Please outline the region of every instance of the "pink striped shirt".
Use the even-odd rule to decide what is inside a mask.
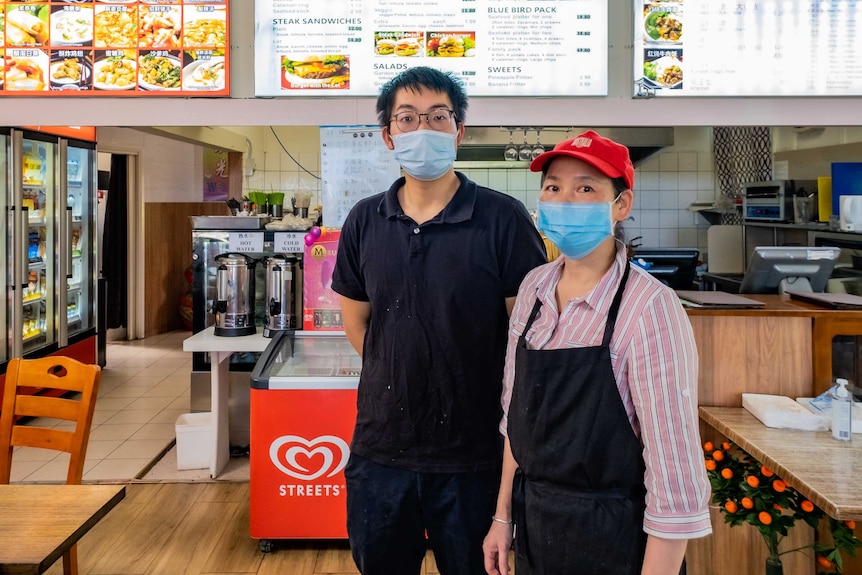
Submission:
[[[610,344],[612,366],[622,400],[634,431],[644,447],[646,500],[644,532],[657,537],[679,539],[702,537],[711,533],[708,505],[710,490],[701,449],[697,410],[698,356],[690,322],[675,293],[638,266],[632,266]],[[625,262],[625,249],[619,245],[615,263],[587,296],[569,301],[561,313],[557,308],[555,293],[565,257],[530,271],[522,282],[511,317],[503,386],[502,404],[504,416],[499,429],[505,435],[513,382],[516,345],[538,296],[543,306],[526,337],[529,349],[557,349],[600,345],[610,305],[621,280]]]

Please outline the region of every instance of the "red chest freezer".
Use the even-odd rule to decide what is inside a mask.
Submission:
[[[356,413],[356,395],[362,361],[342,333],[288,332],[274,339],[257,363],[251,377],[250,408],[250,536],[260,540],[260,549],[265,552],[271,550],[273,539],[323,539],[346,538],[346,491],[343,471],[348,459]]]

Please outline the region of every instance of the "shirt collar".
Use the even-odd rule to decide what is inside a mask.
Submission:
[[[624,272],[627,257],[625,246],[620,242],[616,242],[616,254],[614,262],[595,287],[586,297],[580,300],[596,311],[603,307],[608,309]],[[548,264],[550,268],[544,279],[537,284],[536,291],[537,296],[545,305],[552,302],[556,310],[556,300],[555,291],[561,276],[565,257],[560,257]],[[606,297],[609,292],[612,297]]]
[[[458,223],[471,220],[477,196],[477,184],[459,172],[455,172],[460,182],[458,190],[439,216],[432,221],[439,223]],[[382,217],[392,218],[404,215],[397,196],[398,191],[405,183],[405,178],[401,177],[393,183],[391,187],[386,191],[378,206],[378,212]]]

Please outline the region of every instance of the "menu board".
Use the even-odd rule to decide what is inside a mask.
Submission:
[[[227,0],[0,0],[0,60],[6,65],[0,66],[0,96],[26,95],[101,96],[229,96],[229,17]]]
[[[636,81],[635,95],[643,95],[637,84],[641,84],[658,96],[841,96],[862,94],[862,29],[858,20],[862,15],[862,3],[855,0],[635,0],[634,77]]]
[[[377,126],[336,126],[320,128],[323,223],[329,227],[340,228],[353,205],[361,199],[386,191],[401,174],[400,167],[392,151],[387,148],[382,138],[382,129]]]
[[[400,72],[415,66],[429,66],[453,73],[462,79],[469,94],[476,96],[590,96],[607,95],[608,23],[607,0],[443,0],[407,3],[402,0],[255,0],[255,95],[260,96],[376,96],[381,86]]]

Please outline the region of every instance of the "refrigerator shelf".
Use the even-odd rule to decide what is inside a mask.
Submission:
[[[36,304],[44,301],[44,298],[41,296],[34,298],[28,298],[23,300],[23,305],[26,306]]]
[[[25,334],[22,340],[23,343],[26,343],[35,340],[44,335],[42,331],[36,331],[38,332],[28,333],[30,334]]]

